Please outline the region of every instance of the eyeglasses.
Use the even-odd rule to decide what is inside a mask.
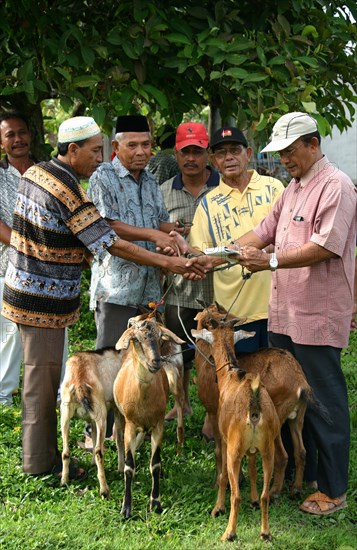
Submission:
[[[229,154],[235,157],[239,156],[242,153],[243,147],[242,145],[233,146],[233,147],[218,149],[213,152],[213,155],[218,159],[223,159],[225,158],[227,154]]]
[[[285,156],[286,157],[290,158],[298,149],[304,145],[304,142],[301,142],[300,144],[295,147],[285,149],[276,153],[275,154],[276,157],[280,157],[281,158]]]

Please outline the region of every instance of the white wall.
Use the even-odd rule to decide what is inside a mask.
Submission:
[[[332,138],[328,137],[322,139],[322,150],[329,160],[337,165],[339,169],[348,174],[356,185],[357,183],[357,122],[355,120],[351,128],[341,134],[337,128],[335,127],[332,132]]]

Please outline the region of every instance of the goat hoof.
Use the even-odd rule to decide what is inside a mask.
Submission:
[[[292,500],[296,500],[301,499],[302,491],[298,489],[291,489],[290,491],[289,498]]]
[[[131,517],[131,508],[127,506],[123,505],[122,509],[121,510],[121,515],[125,518],[127,519]]]
[[[223,536],[221,538],[222,541],[234,541],[237,537],[236,533],[227,533],[225,532]]]
[[[271,541],[272,539],[271,534],[269,533],[261,533],[260,535],[260,539],[263,541]]]
[[[212,518],[213,517],[217,517],[224,514],[225,513],[225,509],[223,508],[214,508],[211,513]]]
[[[250,503],[250,508],[253,509],[260,509],[260,506],[259,501],[253,501],[251,502]]]
[[[101,496],[104,501],[104,499],[109,500],[110,498],[110,490],[108,489],[101,492]]]
[[[162,507],[160,502],[156,500],[155,500],[151,502],[150,507],[150,512],[154,512],[153,511],[158,514],[161,514],[162,512]]]

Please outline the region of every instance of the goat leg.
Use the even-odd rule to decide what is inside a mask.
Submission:
[[[291,487],[290,494],[290,498],[299,498],[301,494],[305,464],[306,452],[302,437],[302,431],[306,406],[299,409],[296,419],[288,419],[288,423],[291,435],[294,450],[295,472],[294,482]]]
[[[71,408],[69,403],[61,402],[61,428],[63,444],[62,459],[62,467],[61,486],[67,485],[69,481],[70,450],[69,447],[69,430],[71,415]]]
[[[288,456],[282,442],[280,429],[274,443],[275,449],[275,456],[274,473],[273,484],[270,490],[270,498],[276,499],[280,496],[282,489],[284,481],[284,476],[286,467],[288,460]]]
[[[132,509],[132,485],[135,472],[135,461],[136,439],[136,430],[135,425],[129,422],[126,422],[124,435],[125,451],[124,483],[124,496],[122,505],[121,514],[126,518],[131,517]]]
[[[100,487],[100,494],[102,498],[110,499],[110,491],[106,479],[104,465],[104,443],[107,423],[106,419],[107,415],[107,410],[105,406],[103,406],[100,413],[97,418],[97,421],[95,426],[96,430],[92,431],[93,451],[95,457],[95,461],[97,466],[97,474]]]
[[[150,499],[150,512],[154,511],[157,513],[161,513],[162,509],[160,497],[160,486],[161,464],[161,449],[163,434],[163,423],[161,420],[157,425],[152,431],[151,438],[151,445],[152,451],[150,465],[150,470],[152,478],[152,487]]]
[[[232,445],[233,449],[228,447],[227,452],[227,467],[231,493],[230,502],[230,513],[228,523],[225,531],[221,539],[231,541],[236,538],[236,527],[239,509],[241,500],[238,480],[242,456],[240,454],[236,445]]]
[[[216,503],[211,513],[211,516],[216,517],[225,512],[225,498],[228,480],[227,463],[227,446],[223,439],[220,439],[220,445],[221,455],[220,453],[221,461],[221,470],[219,475],[218,484],[218,493]]]
[[[268,444],[266,452],[262,454],[263,474],[263,490],[261,494],[260,504],[261,508],[261,531],[260,536],[261,540],[266,541],[270,541],[271,537],[268,520],[269,496],[269,489],[274,467],[274,445],[269,446]]]
[[[118,457],[118,471],[123,474],[124,470],[124,437],[125,421],[124,417],[115,406],[113,410],[114,412],[114,420],[115,424],[114,427],[114,431],[117,449]]]
[[[256,482],[257,480],[256,457],[256,453],[251,453],[251,451],[248,455],[248,467],[250,482],[250,507],[256,509],[260,507],[259,502],[259,498],[257,490],[257,486]]]

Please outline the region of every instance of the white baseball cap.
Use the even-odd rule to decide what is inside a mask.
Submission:
[[[314,132],[318,131],[317,123],[315,119],[306,113],[300,112],[293,112],[284,115],[275,123],[271,137],[271,141],[266,147],[261,150],[261,153],[268,152],[280,151],[288,147],[300,137]]]

